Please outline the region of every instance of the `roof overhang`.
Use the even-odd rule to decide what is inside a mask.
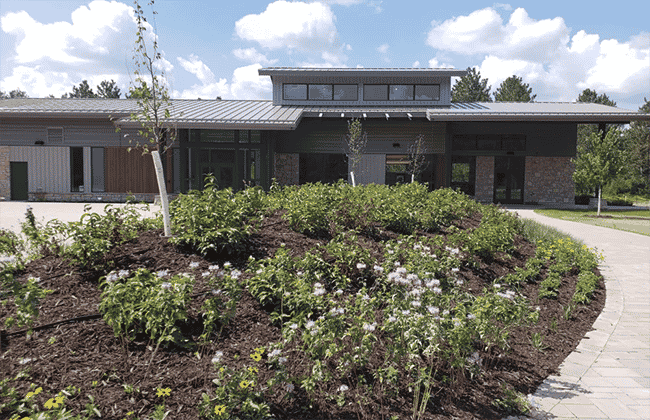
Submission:
[[[162,126],[166,128],[179,129],[201,129],[224,130],[294,130],[300,122],[300,118],[294,121],[272,122],[255,122],[243,120],[235,121],[203,120],[168,120],[163,122]],[[130,119],[116,120],[114,123],[117,127],[127,129],[137,129],[142,128],[142,122]]]
[[[467,70],[463,70],[442,68],[301,68],[279,67],[271,67],[258,69],[258,75],[279,76],[296,76],[325,77],[338,76],[354,77],[365,76],[363,77],[384,76],[398,77],[411,76],[446,77],[461,77],[467,75]]]
[[[560,113],[501,113],[479,112],[472,113],[468,112],[441,112],[437,110],[427,110],[426,117],[431,121],[501,121],[505,122],[522,121],[570,122],[582,124],[607,123],[628,123],[632,121],[650,121],[650,114],[633,113],[629,114],[588,114],[578,113],[574,114]]]

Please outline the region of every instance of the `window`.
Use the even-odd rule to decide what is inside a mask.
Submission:
[[[456,183],[466,183],[470,182],[470,164],[465,162],[459,163],[452,163],[452,177],[451,182]]]
[[[364,85],[364,98],[363,96],[364,101],[388,101],[388,85]]]
[[[84,171],[83,158],[83,147],[70,147],[70,154],[71,162],[70,166],[71,192],[84,192],[84,176],[83,169]]]
[[[476,150],[476,136],[472,135],[454,135],[452,139],[452,150]]]
[[[475,180],[476,176],[475,172],[476,164],[475,157],[471,156],[452,156],[451,177],[450,187],[453,189],[458,189],[464,193],[471,196],[475,195]]]
[[[63,142],[63,128],[56,128],[48,127],[47,132],[48,145],[49,144],[62,144]]]
[[[104,158],[104,148],[91,148],[91,168],[92,190],[94,192],[104,192],[105,190]]]
[[[454,135],[452,139],[452,149],[459,151],[503,151],[507,152],[514,151],[526,151],[526,135],[516,135],[482,134],[480,135]]]
[[[415,85],[415,100],[422,101],[440,101],[440,85]]]
[[[309,100],[332,100],[332,85],[326,84],[309,84]]]
[[[340,179],[347,180],[348,163],[345,154],[308,153],[300,153],[299,160],[299,184],[320,182],[325,183],[334,183]]]
[[[394,101],[412,101],[414,96],[413,95],[413,85],[390,85],[389,96],[389,100]]]
[[[335,84],[333,88],[333,100],[350,101],[358,101],[358,87],[356,84],[348,85],[337,85]]]
[[[501,135],[477,135],[476,138],[476,146],[477,150],[484,151],[493,151],[501,149]]]
[[[283,99],[292,100],[307,100],[307,84],[283,84]]]
[[[201,142],[220,143],[226,142],[230,143],[235,141],[235,131],[231,130],[213,130],[201,129],[199,138]]]

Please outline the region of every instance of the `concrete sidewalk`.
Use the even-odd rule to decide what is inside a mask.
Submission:
[[[84,212],[84,207],[88,203],[40,202],[12,201],[0,201],[0,229],[9,230],[17,233],[21,233],[21,223],[26,220],[25,214],[28,206],[31,207],[37,222],[44,224],[51,220],[56,219],[65,222],[78,221]],[[148,217],[154,217],[160,210],[160,206],[156,205],[149,205],[149,211],[145,210],[146,206],[137,204],[137,208],[141,209],[141,213]],[[89,204],[92,212],[100,214],[105,214],[104,210],[107,203],[93,203]],[[125,204],[119,203],[111,203],[112,206],[125,206]]]
[[[537,214],[531,209],[513,209],[521,216],[555,228],[570,235],[602,253],[606,259],[599,267],[605,279],[606,289],[606,306],[590,331],[560,367],[560,374],[546,379],[533,396],[533,404],[537,406],[532,418],[567,419],[650,419],[650,237],[611,229],[551,218]]]

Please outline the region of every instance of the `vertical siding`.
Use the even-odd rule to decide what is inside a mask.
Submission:
[[[83,147],[83,162],[84,184],[84,192],[92,192],[92,183],[91,160],[91,147]]]
[[[113,148],[107,147],[105,150],[105,186],[106,192],[127,193],[158,193],[156,177],[151,156],[147,155],[143,155],[139,150],[133,150],[128,153],[126,148]]]
[[[432,141],[429,146],[431,147],[430,153],[439,154],[445,154],[445,142],[446,128],[447,124],[444,122],[433,122],[432,125]]]
[[[36,192],[40,191],[48,193],[66,193],[70,191],[70,159],[69,148],[63,147],[23,146],[10,146],[10,151],[9,160],[15,162],[28,162],[28,170],[29,188],[30,192]]]
[[[386,154],[364,154],[359,164],[359,174],[355,173],[355,179],[358,184],[370,184],[372,183],[381,185],[385,183],[385,170]],[[351,170],[350,163],[348,167],[348,172]]]

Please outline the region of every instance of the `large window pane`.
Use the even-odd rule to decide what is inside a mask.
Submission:
[[[476,150],[476,136],[472,135],[454,135],[452,139],[452,150]]]
[[[334,183],[340,179],[347,180],[347,174],[348,164],[345,154],[304,153],[301,153],[299,159],[299,184],[320,182],[325,183]]]
[[[486,151],[493,151],[500,150],[501,146],[500,141],[502,136],[498,135],[478,135],[476,139],[477,150]]]
[[[389,100],[393,101],[400,101],[413,100],[413,85],[390,85],[389,96]]]
[[[343,101],[358,101],[358,87],[355,83],[354,85],[334,85],[333,94],[333,99]]]
[[[328,84],[310,84],[309,87],[309,100],[332,100],[332,85]]]
[[[364,101],[388,101],[388,85],[364,85]]]
[[[92,192],[104,192],[105,190],[104,160],[104,148],[91,148],[91,162],[92,184]]]
[[[461,163],[452,163],[452,182],[459,183],[466,183],[470,182],[470,163],[463,162]]]
[[[283,84],[283,98],[290,100],[307,100],[307,84]]]
[[[200,132],[200,142],[212,142],[216,143],[229,142],[235,142],[235,130],[213,130],[201,129]]]
[[[507,151],[526,151],[526,139],[525,135],[503,135],[502,138],[502,144],[501,149]]]
[[[440,101],[440,85],[415,85],[415,100],[430,101]]]

